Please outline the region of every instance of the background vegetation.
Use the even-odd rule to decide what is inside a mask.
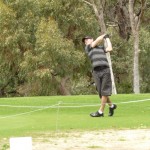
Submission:
[[[92,35],[95,39],[99,34],[99,26],[93,11],[90,6],[82,0],[44,0],[40,1],[36,0],[0,0],[0,97],[19,96],[56,95],[84,94],[95,93],[95,87],[89,86],[92,81],[90,64],[89,61],[84,53],[83,46],[81,40],[84,35]],[[119,26],[107,26],[108,33],[111,35],[111,39],[113,46],[113,52],[111,53],[113,68],[117,90],[118,93],[132,93],[133,89],[132,85],[133,81],[132,77],[133,61],[133,38],[131,34],[129,38],[123,38],[119,31]],[[148,1],[144,14],[140,30],[140,70],[141,92],[146,93],[150,92],[150,71],[149,67],[150,47],[149,39],[150,35],[150,14],[149,10],[150,4]],[[117,0],[112,1],[106,0],[105,17],[106,24],[109,24],[113,20],[115,23],[117,4]]]

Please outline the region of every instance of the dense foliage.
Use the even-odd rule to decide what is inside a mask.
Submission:
[[[44,0],[40,1],[32,0],[0,0],[0,96],[23,96],[46,95],[87,94],[95,92],[95,88],[90,82],[92,81],[90,64],[89,61],[84,53],[83,46],[81,40],[84,35],[92,35],[94,38],[99,35],[99,27],[95,16],[91,7],[81,0],[69,0],[71,1],[63,0]],[[132,36],[128,41],[120,36],[117,27],[108,27],[108,31],[111,35],[111,39],[113,44],[113,51],[111,55],[112,56],[113,70],[117,87],[117,93],[132,93],[132,63],[133,59]],[[150,37],[149,12],[146,10],[141,30],[140,46],[141,52],[140,58],[141,86],[141,92],[150,92],[149,81],[150,83],[149,76],[150,76],[148,59],[150,54],[149,52],[150,48],[149,37]],[[109,22],[110,20],[109,13],[112,17],[113,8],[114,10],[116,1],[107,3],[105,18]],[[112,9],[109,11],[110,6]]]

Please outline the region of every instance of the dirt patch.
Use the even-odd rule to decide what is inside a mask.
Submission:
[[[58,133],[55,136],[50,133],[45,134],[38,138],[33,138],[33,150],[92,150],[90,149],[97,150],[146,150],[150,150],[150,129],[139,129],[137,130],[105,130],[82,132],[78,132]]]

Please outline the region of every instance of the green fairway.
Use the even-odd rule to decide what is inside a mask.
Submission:
[[[99,99],[97,95],[75,96],[62,96],[40,97],[35,97],[13,98],[0,98],[0,138],[8,137],[21,136],[33,136],[39,133],[47,132],[51,131],[53,132],[75,130],[90,130],[113,129],[125,129],[150,128],[150,94],[141,94],[137,95],[129,94],[125,94],[123,95],[115,95],[111,96],[112,101],[117,104],[118,108],[117,108],[113,117],[108,117],[108,106],[106,106],[105,113],[105,117],[101,118],[93,118],[89,116],[90,113],[99,110]]]

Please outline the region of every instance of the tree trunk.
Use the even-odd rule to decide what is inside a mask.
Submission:
[[[129,14],[127,6],[126,8],[127,2],[127,0],[118,0],[118,1],[115,7],[115,13],[114,11],[115,15],[115,22],[117,22],[119,29],[119,33],[120,37],[127,40],[128,41],[130,37],[131,33],[131,28]]]
[[[66,77],[62,78],[59,89],[60,89],[60,93],[63,95],[70,95],[70,91],[68,90],[67,85],[66,86],[68,79],[69,81],[69,77]]]
[[[135,38],[134,36],[134,64],[132,65],[134,65],[133,69],[134,83],[133,82],[134,89],[134,93],[140,93],[140,88],[139,73],[139,36],[137,31]]]
[[[146,0],[142,0],[141,2],[141,6],[140,10],[138,14],[135,14],[134,11],[135,1],[133,0],[129,0],[129,10],[130,20],[132,31],[134,42],[134,54],[133,75],[133,89],[135,94],[141,93],[140,92],[140,83],[139,66],[139,29],[141,18],[143,14],[144,9],[146,5]]]

